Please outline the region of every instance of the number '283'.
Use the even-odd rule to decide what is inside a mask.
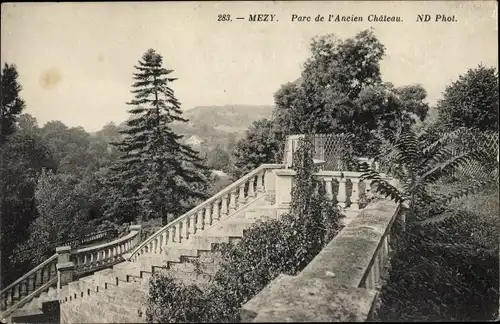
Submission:
[[[230,21],[231,19],[229,14],[219,14],[218,17],[218,21],[222,21],[222,22],[226,21]]]

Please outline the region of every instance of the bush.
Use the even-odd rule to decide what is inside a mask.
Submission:
[[[390,277],[386,286],[382,287],[381,296],[382,303],[375,320],[382,321],[436,321],[451,320],[462,321],[494,319],[498,313],[499,291],[499,243],[500,227],[498,223],[498,188],[489,187],[483,192],[460,199],[450,204],[440,216],[440,221],[420,226],[410,226],[403,235],[393,238],[394,257],[391,261]],[[451,184],[442,182],[430,189],[433,195],[456,191],[462,185],[458,183]]]
[[[168,318],[169,322],[177,323],[182,322],[198,322],[200,314],[203,314],[202,300],[203,296],[200,289],[194,285],[186,285],[161,273],[155,273],[150,281],[150,294],[149,298],[155,301],[155,307],[148,306],[146,314],[146,318],[148,322],[152,322],[158,319]]]
[[[290,213],[282,216],[281,220],[259,221],[246,231],[241,241],[237,245],[222,244],[218,247],[222,256],[219,262],[219,268],[210,286],[202,292],[192,287],[177,283],[166,277],[155,276],[151,281],[148,314],[148,322],[186,322],[188,317],[183,318],[179,314],[189,309],[189,320],[196,322],[239,322],[240,307],[251,299],[281,273],[297,275],[341,229],[340,221],[343,216],[334,203],[326,200],[320,183],[313,178],[314,166],[311,152],[312,144],[307,140],[302,143],[298,153],[300,163],[294,163],[298,166],[295,184],[292,193],[292,204]],[[186,296],[176,297],[178,293],[185,293]]]

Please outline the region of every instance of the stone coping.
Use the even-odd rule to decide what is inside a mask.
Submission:
[[[297,322],[366,321],[369,316],[378,292],[374,290],[363,288],[364,281],[369,274],[376,256],[398,213],[397,203],[387,200],[383,200],[371,204],[361,211],[310,263],[298,276],[280,275],[242,307],[241,318],[242,322]]]

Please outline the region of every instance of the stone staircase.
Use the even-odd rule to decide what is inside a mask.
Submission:
[[[220,243],[237,243],[244,236],[244,231],[257,221],[258,217],[253,216],[259,211],[258,204],[243,212],[242,216],[228,218],[196,235],[186,242],[167,247],[158,254],[140,255],[135,262],[128,261],[117,264],[111,269],[102,270],[71,283],[60,291],[61,307],[61,323],[142,323],[147,321],[145,317],[149,287],[149,280],[153,272],[163,272],[176,279],[186,284],[196,284],[200,289],[204,289],[218,269],[216,245]]]
[[[20,306],[13,314],[13,319],[18,316],[21,322],[26,323],[22,316],[36,310],[40,312],[43,302],[56,299],[60,302],[60,323],[131,323],[146,322],[146,311],[149,288],[149,280],[154,272],[165,272],[170,276],[187,284],[195,284],[203,290],[210,282],[218,267],[219,253],[216,248],[219,243],[237,243],[243,238],[244,232],[263,216],[274,220],[289,209],[294,171],[284,169],[282,164],[264,164],[227,187],[212,197],[165,226],[139,244],[136,239],[141,236],[131,232],[130,236],[117,244],[109,243],[99,251],[83,250],[70,255],[79,269],[85,269],[85,273],[75,275],[81,277],[66,284],[63,279],[58,279],[63,286],[58,290],[52,287],[42,293],[39,289],[32,300]],[[332,171],[322,171],[317,175],[323,178],[327,194],[333,198],[332,179],[337,179],[339,186],[337,197],[338,204],[344,209],[346,200],[345,181],[348,179],[356,184],[350,197],[350,209],[345,210],[348,217],[358,213],[358,195],[366,189],[359,186],[359,173]],[[57,266],[64,265],[66,261],[59,260]]]
[[[129,323],[146,322],[146,311],[149,288],[149,280],[154,272],[163,272],[187,284],[195,284],[202,289],[206,287],[218,268],[217,262],[219,253],[215,247],[221,243],[237,243],[242,239],[244,232],[262,216],[277,217],[269,198],[273,195],[272,170],[281,168],[281,165],[264,165],[232,184],[210,199],[161,229],[143,242],[131,252],[122,255],[126,261],[115,264],[111,267],[80,278],[65,285],[58,290],[51,288],[17,310],[13,315],[17,316],[30,313],[34,310],[40,310],[44,301],[58,299],[60,303],[61,323]]]

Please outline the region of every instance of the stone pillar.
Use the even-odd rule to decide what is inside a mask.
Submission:
[[[271,205],[275,203],[276,197],[276,180],[277,176],[276,175],[273,171],[272,169],[268,169],[265,171],[264,178],[264,184],[267,195],[267,200]]]
[[[70,261],[71,250],[71,246],[65,246],[61,247],[57,247],[56,252],[58,255],[57,269],[58,273],[58,288],[59,288],[73,281],[74,271],[74,267],[75,269],[74,263]]]
[[[134,245],[134,247],[139,244],[140,244],[141,240],[141,236],[142,232],[141,227],[142,229],[141,225],[130,225],[129,228],[130,231],[137,231],[139,232],[137,236],[133,239]]]
[[[278,208],[280,208],[283,206],[289,206],[291,202],[291,196],[293,179],[295,175],[295,172],[290,170],[275,170],[274,172],[276,176],[276,188],[275,186],[276,194],[276,199],[275,203]]]

